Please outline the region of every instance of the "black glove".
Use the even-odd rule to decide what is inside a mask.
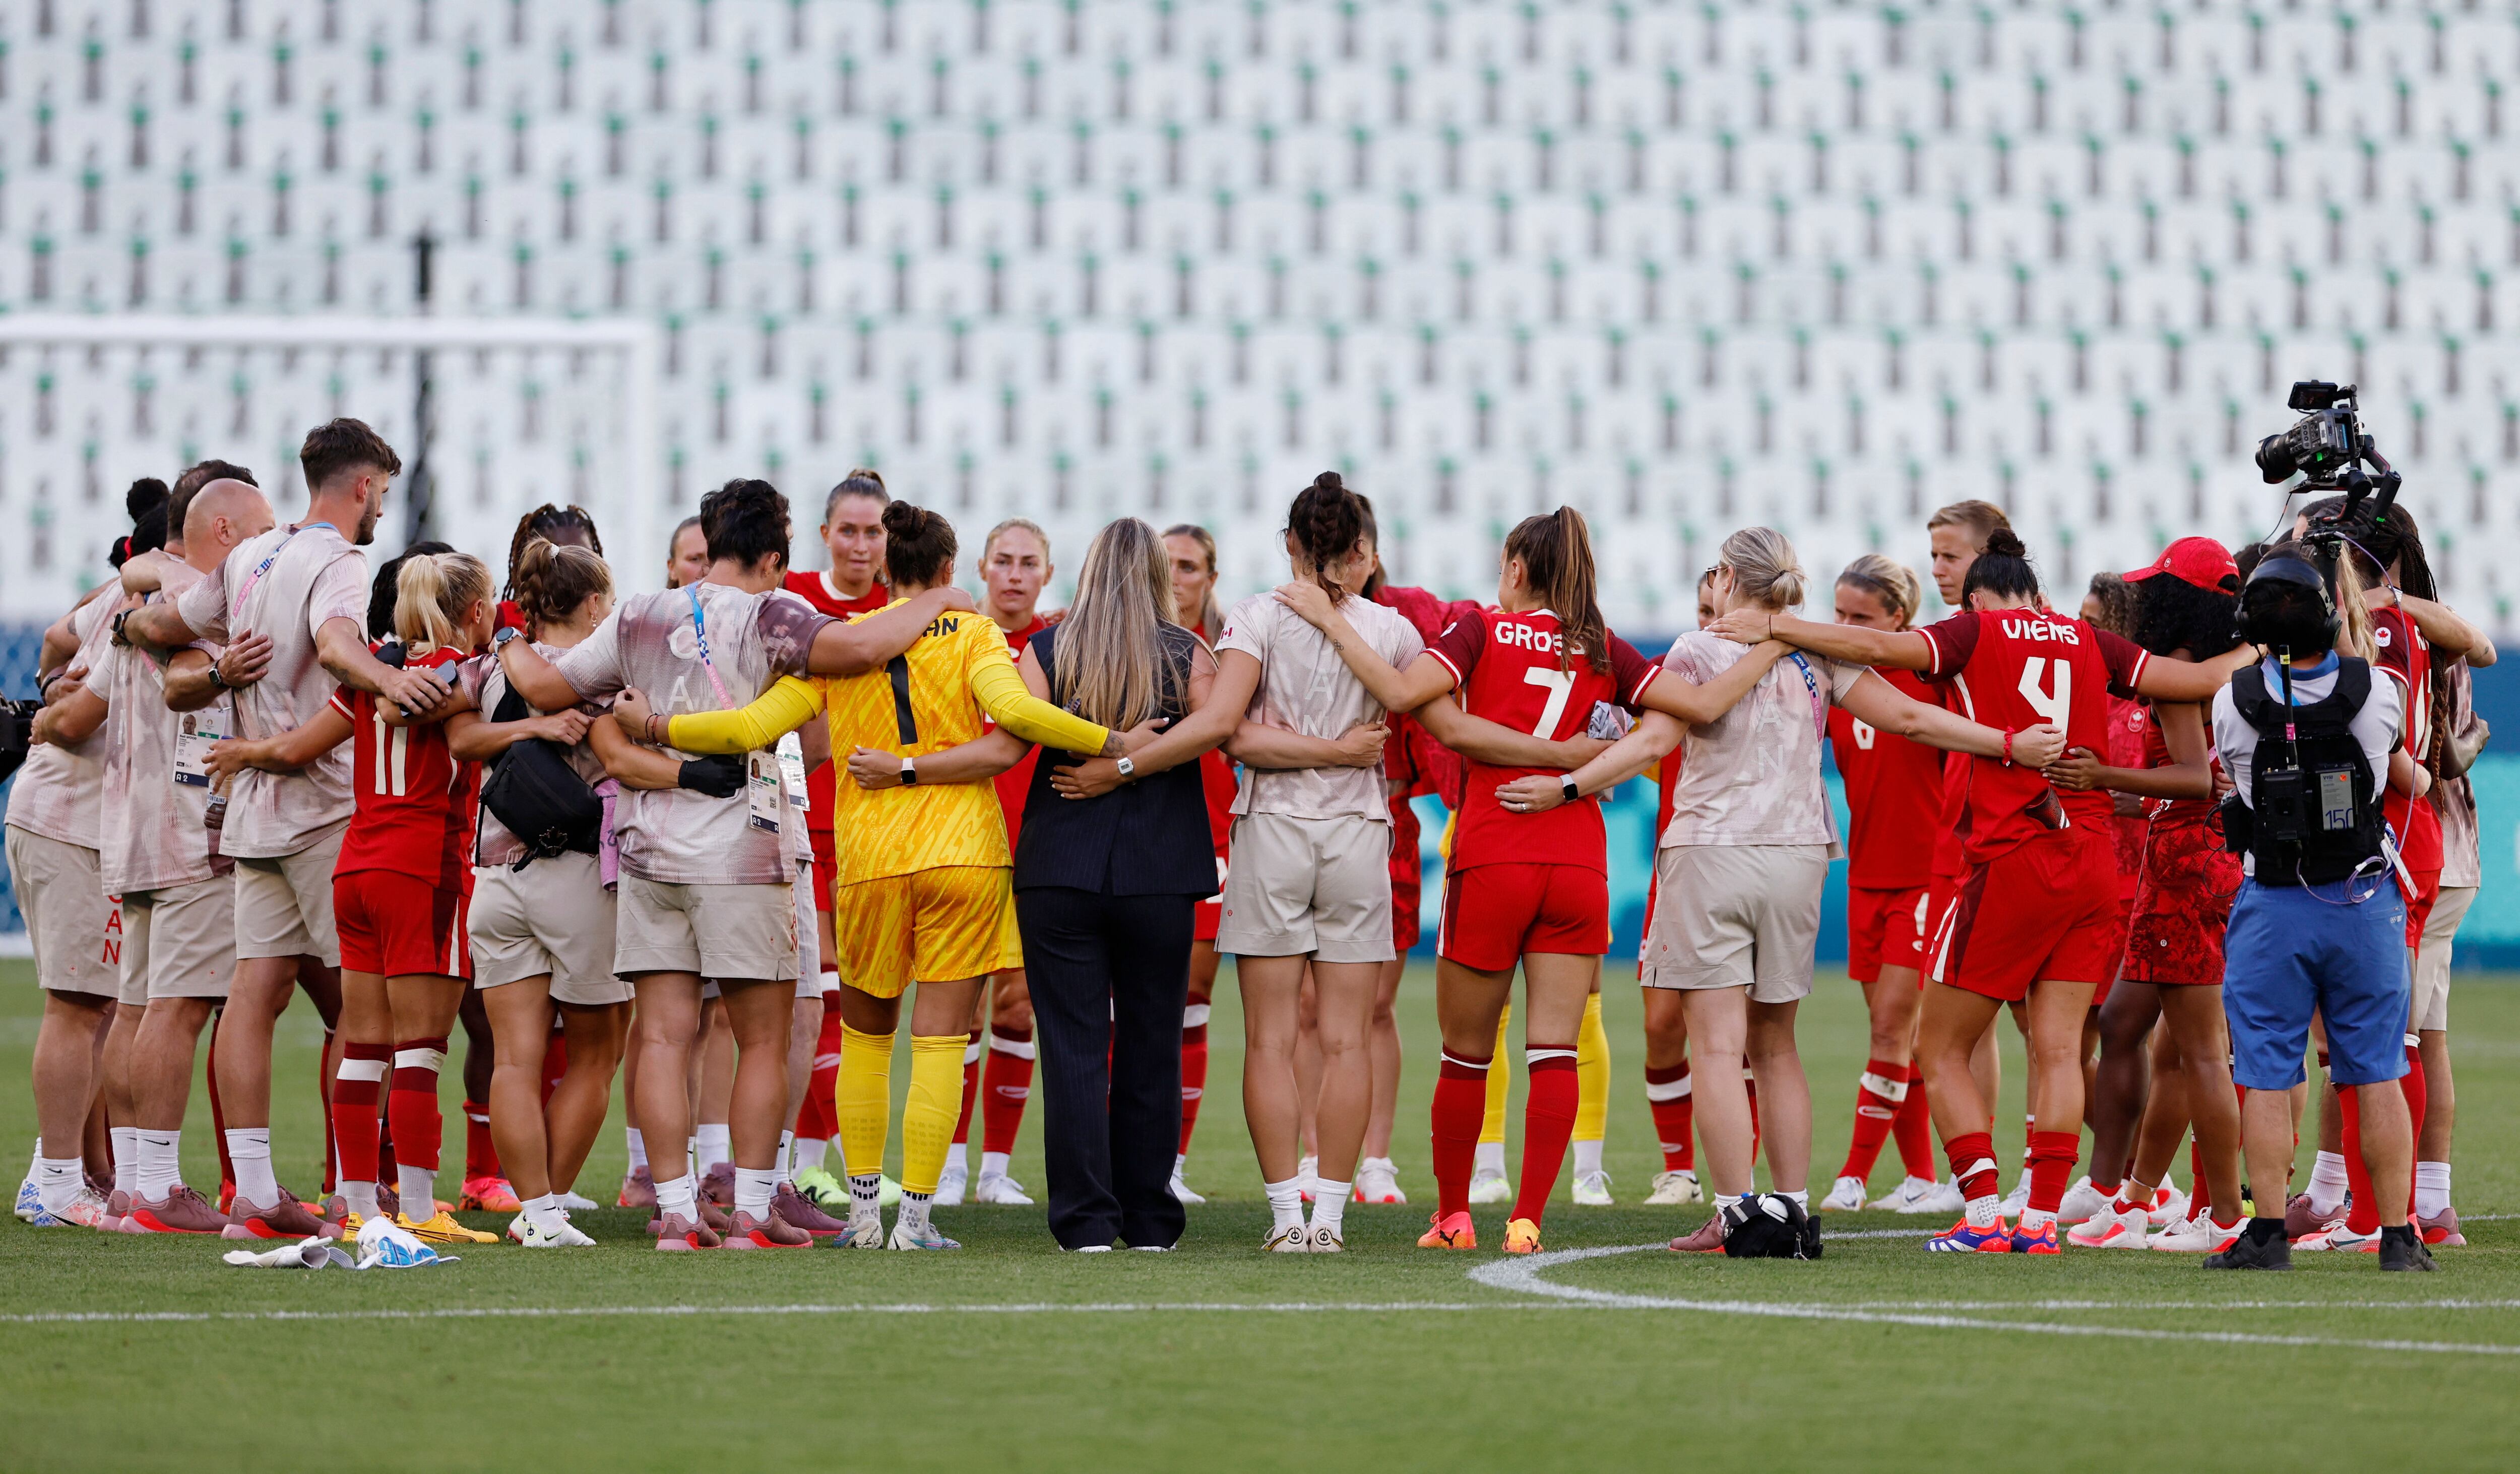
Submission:
[[[745,780],[744,764],[735,756],[722,754],[682,762],[676,786],[716,798],[731,798],[742,789]]]

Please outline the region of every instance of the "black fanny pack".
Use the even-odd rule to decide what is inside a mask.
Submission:
[[[513,743],[490,766],[480,792],[480,803],[527,848],[528,855],[514,868],[521,871],[534,859],[573,852],[592,854],[598,852],[603,821],[602,800],[575,771],[563,749],[548,740],[533,738]],[[530,708],[512,686],[505,691],[490,719],[502,723],[524,720]]]
[[[0,781],[5,781],[25,761],[31,749],[31,729],[36,715],[41,708],[41,701],[0,698]]]

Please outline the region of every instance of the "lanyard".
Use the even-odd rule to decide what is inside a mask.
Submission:
[[[1788,657],[1799,670],[1813,705],[1817,730],[1822,741],[1826,741],[1827,704],[1820,692],[1818,683],[1807,659],[1801,652],[1793,652]]]
[[[694,587],[687,585],[685,591],[689,600],[693,615],[698,655],[724,707],[729,710],[737,710],[737,705],[714,668],[705,632],[705,617]]]
[[[338,532],[338,528],[328,521],[302,523],[292,527],[275,548],[261,561],[245,580],[236,598],[231,616],[232,621],[240,617],[247,599],[297,533],[313,527],[323,527]]]

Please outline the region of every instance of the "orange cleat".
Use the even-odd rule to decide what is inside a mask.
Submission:
[[[522,1205],[510,1183],[502,1177],[477,1177],[465,1180],[456,1207],[456,1211],[474,1211],[508,1213],[521,1212]]]
[[[1541,1251],[1540,1230],[1536,1222],[1528,1219],[1513,1219],[1508,1224],[1503,1250],[1507,1254],[1529,1254]]]
[[[1430,1228],[1418,1241],[1418,1247],[1439,1249],[1471,1250],[1476,1248],[1475,1230],[1470,1215],[1465,1211],[1460,1211],[1448,1216],[1430,1215]]]

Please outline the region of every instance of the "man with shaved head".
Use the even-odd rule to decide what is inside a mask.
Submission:
[[[191,685],[207,690],[215,648],[186,648],[168,659],[132,646],[109,645],[83,691],[47,711],[47,720],[69,741],[106,729],[99,877],[107,893],[121,896],[124,936],[118,979],[119,1006],[104,1063],[109,1107],[114,1123],[116,1182],[106,1211],[112,1227],[134,1232],[222,1232],[228,1219],[181,1182],[178,1159],[192,1065],[201,1030],[229,989],[236,962],[233,864],[212,854],[204,812],[209,790],[200,756],[232,724],[225,694],[212,689],[200,710],[170,710],[166,692]],[[246,479],[186,473],[169,502],[185,509],[163,553],[130,560],[126,590],[158,602],[174,600],[221,563],[235,547],[271,529],[275,516],[264,495]]]

